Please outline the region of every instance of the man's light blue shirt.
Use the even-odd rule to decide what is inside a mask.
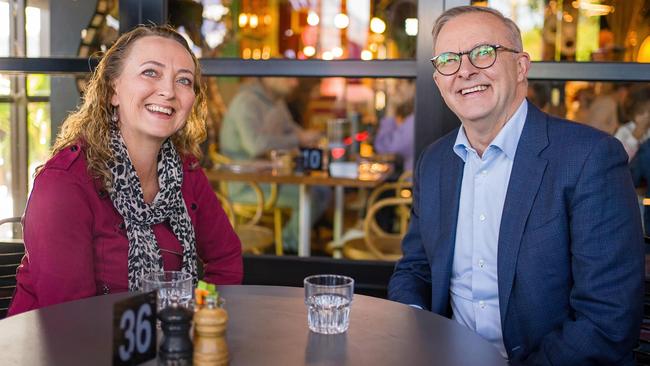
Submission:
[[[481,156],[470,144],[465,133],[464,127],[460,128],[453,148],[455,153],[465,162],[460,197],[455,246],[450,287],[450,295],[453,319],[477,333],[498,348],[503,356],[507,357],[503,341],[499,305],[497,269],[497,255],[500,224],[510,176],[519,140],[524,126],[527,113],[527,103],[525,99],[515,113],[506,123]]]

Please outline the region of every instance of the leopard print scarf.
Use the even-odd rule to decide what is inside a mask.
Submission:
[[[119,129],[112,127],[110,145],[114,158],[107,163],[112,176],[112,180],[109,194],[115,208],[124,219],[129,242],[128,259],[128,279],[130,291],[139,290],[139,279],[148,272],[163,271],[163,260],[151,226],[167,220],[183,248],[182,271],[192,274],[195,284],[197,280],[195,233],[181,193],[181,186],[183,179],[182,162],[172,142],[168,138],[163,144],[159,153],[157,170],[160,190],[151,204],[145,204],[140,181],[131,162]]]

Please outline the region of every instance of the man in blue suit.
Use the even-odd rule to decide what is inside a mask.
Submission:
[[[434,79],[446,103],[462,121],[462,127],[427,147],[416,167],[411,224],[402,244],[404,256],[397,264],[389,285],[390,299],[450,317],[488,340],[513,364],[556,365],[633,365],[632,350],[637,343],[642,312],[644,257],[640,219],[624,148],[612,137],[589,127],[550,117],[525,100],[530,59],[522,49],[521,36],[516,24],[497,11],[474,7],[457,7],[444,12],[434,25]]]

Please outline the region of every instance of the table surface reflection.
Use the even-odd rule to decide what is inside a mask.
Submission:
[[[225,299],[230,318],[227,335],[231,359],[229,365],[482,365],[506,365],[505,361],[493,346],[469,330],[446,318],[401,304],[367,296],[355,295],[352,305],[350,327],[347,333],[339,335],[320,335],[309,331],[306,322],[306,308],[303,300],[304,292],[302,288],[262,286],[223,286],[219,288]],[[25,313],[0,321],[0,364],[7,366],[22,365],[110,365],[112,361],[112,307],[115,302],[128,297],[128,293],[95,297],[57,305]],[[145,365],[156,365],[153,360]]]

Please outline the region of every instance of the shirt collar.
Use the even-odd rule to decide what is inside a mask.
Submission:
[[[490,144],[486,150],[494,147],[504,152],[509,159],[514,160],[515,155],[519,140],[525,123],[528,107],[526,98],[524,100],[510,119],[509,119]],[[474,151],[467,137],[463,125],[460,126],[453,148],[454,152],[465,162],[467,158],[468,150]]]

